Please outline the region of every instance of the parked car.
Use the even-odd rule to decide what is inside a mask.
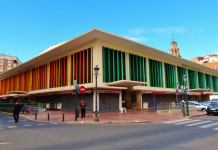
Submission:
[[[207,108],[207,115],[214,114],[218,114],[218,104],[217,104],[211,103],[213,104],[209,104]]]
[[[206,111],[207,110],[207,106],[199,102],[193,101],[188,101],[189,108],[195,108],[199,111]]]
[[[215,103],[213,104],[218,104],[216,101],[208,101],[204,102],[198,102],[206,106],[208,106],[210,104]]]

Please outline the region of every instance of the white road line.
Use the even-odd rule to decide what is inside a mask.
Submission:
[[[14,128],[18,126],[16,126],[8,126],[8,128]]]
[[[22,125],[27,127],[28,126],[33,126],[31,125]]]
[[[12,144],[8,142],[2,142],[4,143],[0,143],[1,144]]]
[[[174,123],[183,121],[192,120],[190,119],[184,119],[180,120],[172,121],[166,122],[162,122],[167,124],[170,123]]]
[[[59,124],[57,123],[49,123],[52,124]]]
[[[7,121],[10,122],[14,122],[14,120],[9,120],[11,121]]]
[[[44,124],[36,124],[39,125],[46,125]]]
[[[211,121],[202,121],[204,122],[201,122],[190,124],[184,126],[193,126],[206,123],[213,122]]]
[[[213,130],[218,130],[218,128],[214,128]]]
[[[199,126],[199,128],[206,128],[218,125],[218,122],[214,122],[216,123],[207,124],[209,125]]]
[[[195,122],[200,121],[202,120],[190,120],[192,121],[188,121],[177,123],[174,124],[178,125],[185,124]]]

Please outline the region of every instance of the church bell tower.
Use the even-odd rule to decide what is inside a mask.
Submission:
[[[174,55],[178,57],[182,57],[180,56],[179,47],[178,49],[177,44],[174,40],[174,38],[172,44],[171,42],[170,54]]]

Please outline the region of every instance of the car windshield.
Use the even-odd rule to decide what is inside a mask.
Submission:
[[[216,104],[211,104],[207,107],[212,108],[218,108],[218,105]]]
[[[211,103],[202,102],[199,102],[199,104],[206,106],[207,106]]]

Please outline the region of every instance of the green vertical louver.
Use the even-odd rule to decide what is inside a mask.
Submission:
[[[103,78],[104,82],[112,82],[120,80],[126,80],[126,56],[125,52],[120,51],[104,47],[102,47],[103,55],[103,74],[104,72]]]
[[[146,58],[144,57],[139,56],[132,54],[129,53],[129,68],[130,80],[134,81],[138,81],[147,82],[147,73],[146,69],[147,71],[146,62]]]
[[[177,69],[178,81],[182,87],[183,86],[185,85],[183,79],[183,75],[187,75],[187,69],[182,67],[177,66]],[[187,85],[187,84],[186,83],[186,85]]]
[[[218,81],[216,76],[212,76],[213,85],[213,89],[214,91],[212,92],[218,92]]]
[[[176,66],[174,65],[169,64],[165,63],[164,62],[165,72],[165,83],[166,81],[165,85],[166,83],[166,88],[175,88],[177,87],[176,76],[176,69],[175,71]]]
[[[189,84],[189,89],[197,89],[198,87],[197,75],[197,71],[192,70],[188,69],[188,76],[189,82],[188,80]]]
[[[205,80],[205,73],[198,72],[198,80],[199,88],[206,89]]]
[[[149,60],[149,64],[150,80],[150,86],[155,87],[163,87],[163,65],[162,67],[163,63],[162,62],[150,59]]]
[[[212,80],[212,76],[208,74],[205,74],[206,78],[206,87],[207,89],[209,85],[209,89],[213,90],[211,89],[213,89]]]

